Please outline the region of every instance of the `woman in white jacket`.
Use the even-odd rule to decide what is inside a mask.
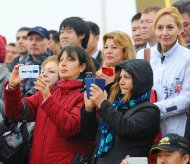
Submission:
[[[189,79],[190,71],[190,50],[183,46],[183,41],[180,35],[182,28],[182,18],[177,9],[173,7],[168,8],[164,8],[159,11],[158,12],[154,21],[154,26],[155,32],[158,42],[154,47],[150,49],[150,63],[153,69],[154,83],[153,88],[156,90],[158,98],[158,102],[155,103],[159,108],[161,112],[161,127],[163,135],[167,133],[176,133],[184,136],[185,127],[187,118],[186,113],[190,103],[190,77]],[[144,58],[144,51],[140,50],[137,54],[137,58]]]

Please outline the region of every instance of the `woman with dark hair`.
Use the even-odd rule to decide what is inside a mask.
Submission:
[[[87,99],[85,94],[85,111],[87,111],[91,114],[96,114],[93,110],[96,105],[96,110],[100,116],[99,121],[99,129],[97,137],[97,144],[94,150],[91,163],[105,164],[106,163],[113,164],[120,163],[125,156],[129,155],[133,157],[144,157],[148,156],[151,146],[159,128],[160,120],[160,113],[158,107],[154,105],[149,102],[150,96],[150,91],[152,87],[153,83],[153,75],[151,67],[149,63],[141,59],[133,59],[124,61],[115,67],[115,81],[111,89],[111,93],[107,101],[107,94],[100,89],[97,85],[93,84],[91,86],[90,99]],[[92,125],[96,123],[95,119],[88,119],[88,124]]]
[[[22,120],[22,112],[28,112],[28,121],[35,121],[35,126],[34,131],[33,142],[30,159],[30,164],[43,163],[70,164],[76,154],[84,154],[90,150],[88,150],[89,146],[88,142],[83,141],[77,136],[80,132],[80,111],[84,103],[83,94],[79,92],[83,87],[83,77],[85,76],[85,72],[94,72],[94,68],[91,60],[89,56],[83,48],[76,46],[68,46],[63,48],[58,57],[59,63],[59,75],[61,80],[57,82],[56,86],[49,87],[46,83],[42,75],[40,75],[35,83],[35,88],[39,91],[30,97],[22,98],[19,85],[24,80],[19,77],[19,73],[18,73],[20,65],[16,65],[11,74],[9,81],[5,85],[4,91],[5,93],[5,109],[7,117],[8,117],[14,120]]]

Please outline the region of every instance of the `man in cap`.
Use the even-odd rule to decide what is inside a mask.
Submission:
[[[24,61],[23,60],[23,64],[32,65],[41,65],[41,64],[44,60],[46,58],[52,55],[52,51],[49,48],[49,38],[50,40],[49,32],[45,28],[38,26],[33,28],[32,28],[28,31],[27,35],[28,41],[28,53]],[[35,79],[25,79],[23,83],[21,85],[21,89],[23,96],[34,86],[34,83]]]
[[[178,134],[171,133],[166,135],[160,140],[160,141],[157,146],[153,147],[150,152],[151,155],[157,155],[157,164],[188,164],[190,157],[189,152],[190,154],[190,149],[189,144],[187,139],[183,137],[178,135]]]

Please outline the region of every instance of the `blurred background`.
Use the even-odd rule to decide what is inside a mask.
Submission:
[[[59,26],[63,19],[72,16],[78,16],[83,18],[88,21],[92,21],[96,23],[100,26],[101,31],[101,35],[108,31],[119,30],[126,31],[129,35],[131,32],[131,25],[130,21],[133,15],[138,11],[142,11],[145,7],[150,6],[155,6],[166,7],[171,5],[175,0],[112,0],[65,0],[1,0],[0,5],[1,6],[0,13],[0,18],[1,22],[0,27],[0,34],[6,36],[8,42],[15,42],[15,38],[16,32],[20,27],[25,26],[32,27],[37,26],[41,26],[45,27],[49,30],[53,29],[58,30]]]

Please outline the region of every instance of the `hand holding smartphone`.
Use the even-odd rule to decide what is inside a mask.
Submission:
[[[105,79],[99,78],[85,78],[85,82],[87,95],[87,98],[90,99],[90,95],[91,89],[90,91],[91,85],[91,84],[95,84],[101,88],[103,91],[105,87]]]
[[[107,67],[103,66],[102,69],[102,73],[108,76],[113,76],[114,75],[114,71],[113,68],[109,67]]]

